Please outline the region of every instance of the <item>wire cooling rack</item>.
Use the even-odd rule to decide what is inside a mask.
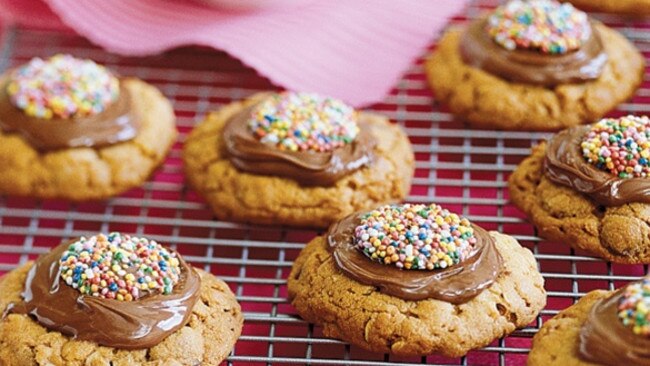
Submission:
[[[533,324],[460,359],[449,359],[441,357],[403,358],[370,353],[336,340],[324,338],[320,328],[301,320],[287,301],[286,279],[293,261],[301,249],[317,232],[276,227],[260,227],[216,221],[201,200],[184,183],[180,157],[182,143],[190,130],[207,112],[256,92],[275,88],[269,82],[224,53],[198,48],[182,48],[152,58],[126,58],[106,53],[76,35],[14,28],[3,31],[0,47],[0,70],[22,63],[35,56],[46,56],[61,52],[89,58],[105,64],[122,75],[137,76],[157,86],[173,101],[181,136],[161,169],[143,186],[108,201],[73,204],[60,201],[41,201],[22,198],[0,197],[0,274],[13,269],[69,237],[116,230],[144,235],[175,247],[193,264],[217,275],[229,283],[243,307],[245,316],[243,335],[225,364],[232,365],[264,364],[273,365],[297,364],[326,365],[409,365],[422,364],[459,365],[523,365],[533,336],[544,321],[572,303],[592,289],[612,289],[647,272],[647,266],[622,266],[610,264],[574,251],[561,244],[542,240],[508,199],[507,180],[510,173],[536,143],[548,135],[539,133],[482,131],[472,130],[457,121],[432,96],[425,82],[420,60],[407,72],[384,102],[370,108],[388,116],[407,130],[416,153],[416,175],[408,202],[436,202],[463,214],[483,226],[510,234],[533,251],[545,278],[549,297],[548,306]],[[646,56],[650,49],[649,23],[597,14],[602,21],[626,34]],[[650,108],[650,90],[647,82],[635,97],[612,114],[647,113]],[[462,23],[494,5],[494,0],[475,0],[462,17],[455,18],[451,23]]]

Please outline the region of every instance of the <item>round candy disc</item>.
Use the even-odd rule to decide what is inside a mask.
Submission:
[[[35,58],[12,72],[6,89],[12,104],[29,116],[42,119],[82,117],[95,115],[103,111],[119,97],[119,81],[104,67],[90,60],[77,59],[69,55],[58,54],[46,60]]]
[[[592,125],[590,131],[585,135],[581,144],[582,153],[587,162],[602,170],[624,179],[636,177],[647,177],[650,172],[650,119],[646,117],[627,116],[615,119],[607,118]]]
[[[402,269],[411,270],[426,270],[443,269],[462,262],[472,254],[477,241],[470,223],[467,219],[450,212],[437,205],[406,204],[383,206],[362,216],[360,224],[356,227],[354,240],[357,248],[372,260]]]
[[[269,97],[254,108],[248,125],[250,130],[262,143],[274,146],[281,150],[292,151],[303,151],[328,152],[352,142],[360,131],[357,122],[357,113],[353,108],[338,100],[308,93],[283,92]]]
[[[528,1],[512,0],[495,10],[488,19],[487,31],[496,43],[509,50],[521,49],[537,51],[548,54],[562,54],[579,49],[590,37],[592,31],[587,14],[575,8],[571,4],[558,2],[553,0],[532,0]]]
[[[101,234],[89,237],[81,237],[78,241],[72,242],[59,260],[61,277],[65,283],[85,295],[122,301],[133,301],[150,294],[170,294],[179,280],[180,274],[179,260],[175,252],[169,251],[153,240],[115,233],[105,235]]]

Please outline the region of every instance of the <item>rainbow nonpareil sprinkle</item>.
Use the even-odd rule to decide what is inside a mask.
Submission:
[[[630,327],[634,334],[641,335],[646,337],[650,336],[650,278],[646,277],[639,282],[628,285],[623,291],[623,295],[620,300],[618,307],[618,318],[625,326]]]
[[[632,115],[615,119],[607,118],[593,124],[590,130],[584,137],[580,145],[584,159],[599,169],[606,171],[623,179],[638,177],[647,177],[650,172],[650,120],[647,116],[639,117]]]
[[[509,50],[521,49],[534,50],[548,54],[562,54],[579,49],[591,36],[592,30],[587,14],[577,9],[568,3],[562,3],[552,0],[532,0],[528,1],[512,0],[495,10],[488,19],[487,26],[487,31],[497,44]]]
[[[360,224],[355,228],[354,240],[356,247],[372,260],[406,270],[430,270],[447,268],[460,263],[472,255],[477,241],[470,223],[467,219],[450,212],[435,204],[426,205],[418,204],[404,204],[383,206],[362,216]]]
[[[83,117],[98,114],[105,110],[107,106],[116,101],[119,95],[119,81],[105,67],[101,66],[90,60],[77,59],[69,55],[58,54],[46,60],[36,58],[12,72],[6,89],[12,104],[29,116],[43,119]]]
[[[338,100],[308,93],[284,92],[277,94],[273,94],[253,109],[248,125],[249,129],[262,143],[274,146],[281,150],[297,152],[298,151],[328,152],[352,142],[360,131],[357,122],[358,114],[353,108]]]
[[[59,261],[61,278],[64,282],[84,295],[122,301],[134,301],[149,294],[170,294],[179,280],[181,271],[179,260],[175,252],[170,252],[155,241],[114,232],[107,235],[99,234],[88,238],[82,237],[77,241],[69,245],[68,249],[63,253]]]

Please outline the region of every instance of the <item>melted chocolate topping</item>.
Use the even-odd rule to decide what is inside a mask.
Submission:
[[[619,299],[623,296],[623,289],[617,291],[612,295],[600,300],[594,304],[587,319],[580,332],[579,349],[579,356],[584,359],[595,363],[614,366],[623,365],[650,365],[650,339],[639,335],[635,335],[632,330],[620,321],[617,316]]]
[[[550,87],[562,84],[582,82],[597,79],[600,75],[608,59],[596,26],[592,23],[592,36],[581,48],[575,51],[559,55],[548,55],[534,50],[508,50],[498,45],[490,36],[486,29],[487,18],[483,18],[471,23],[462,37],[460,45],[460,53],[464,62],[470,66],[482,69],[487,72],[513,82],[545,86]]]
[[[114,144],[132,139],[137,135],[139,127],[139,121],[132,111],[133,98],[128,88],[124,86],[124,80],[121,80],[119,99],[101,113],[91,116],[66,119],[57,118],[51,119],[41,119],[28,116],[12,104],[6,91],[6,80],[0,88],[0,129],[9,132],[16,132],[22,135],[31,145],[40,150],[51,150],[64,148],[87,147],[99,147]]]
[[[371,132],[372,126],[361,114],[359,124],[360,132],[352,142],[344,146],[328,152],[301,152],[283,151],[259,141],[248,128],[248,119],[254,106],[242,110],[228,121],[223,133],[226,148],[230,161],[240,170],[256,174],[281,176],[293,179],[306,186],[328,186],[334,184],[343,177],[371,163],[373,159],[373,152],[376,142]]]
[[[67,285],[60,277],[59,260],[72,241],[60,245],[38,259],[28,273],[23,294],[23,302],[10,305],[7,312],[30,315],[46,328],[57,331],[76,339],[93,342],[105,346],[124,349],[140,349],[153,347],[158,344],[166,337],[186,324],[199,295],[200,285],[200,276],[179,256],[181,278],[170,295],[155,294],[129,302],[106,299],[83,295],[78,290]]]
[[[498,276],[502,266],[502,259],[495,246],[494,239],[483,229],[473,224],[474,234],[478,240],[474,254],[463,262],[443,270],[403,270],[372,261],[357,249],[354,243],[354,231],[360,222],[360,213],[348,216],[332,226],[327,234],[328,245],[337,267],[348,276],[361,283],[378,287],[380,291],[406,300],[421,300],[431,298],[457,304],[469,301],[493,283]]]
[[[553,182],[570,188],[586,195],[597,203],[607,206],[616,206],[632,202],[650,203],[650,178],[634,178],[622,179],[598,168],[587,162],[582,155],[580,145],[584,136],[590,130],[590,126],[576,126],[560,132],[550,139],[547,146],[544,164],[544,171],[547,178]]]

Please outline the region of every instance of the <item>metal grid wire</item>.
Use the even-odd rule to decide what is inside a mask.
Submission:
[[[180,157],[182,142],[191,128],[208,111],[258,91],[274,88],[269,82],[225,54],[201,48],[183,48],[150,58],[126,58],[106,53],[76,35],[21,29],[5,29],[0,46],[0,70],[22,63],[34,56],[46,56],[59,52],[90,58],[107,65],[121,74],[137,76],[157,86],[173,101],[181,136],[162,168],[143,186],[108,201],[74,204],[63,202],[4,197],[0,198],[0,275],[45,252],[65,238],[115,230],[146,235],[176,248],[193,264],[217,275],[229,283],[243,307],[245,316],[243,335],[225,364],[231,365],[257,364],[396,365],[434,364],[447,365],[518,365],[524,363],[532,338],[543,322],[593,289],[612,289],[647,272],[647,266],[618,266],[575,252],[564,245],[542,240],[508,200],[507,179],[513,169],[546,134],[523,132],[472,131],[457,121],[432,97],[424,79],[420,59],[405,75],[385,101],[372,107],[406,128],[416,153],[416,176],[408,202],[437,202],[468,217],[483,226],[510,234],[533,251],[545,278],[549,297],[548,306],[533,324],[460,359],[438,357],[404,358],[369,353],[339,341],[323,337],[320,328],[301,320],[287,302],[286,279],[293,261],[301,249],[317,232],[276,227],[261,227],[215,221],[202,201],[184,185]],[[650,51],[650,32],[644,22],[596,14],[598,18],[622,32],[645,54]],[[649,112],[650,92],[647,82],[635,97],[612,114]],[[453,19],[453,23],[462,23],[494,5],[495,0],[474,0],[464,16]]]

